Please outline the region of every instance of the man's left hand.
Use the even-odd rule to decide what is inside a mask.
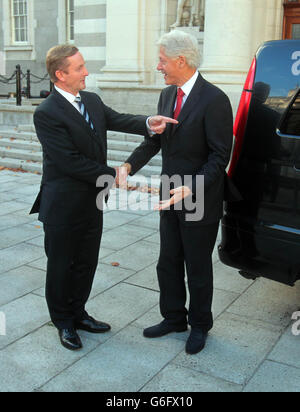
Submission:
[[[151,131],[156,134],[162,134],[165,130],[168,123],[177,124],[178,124],[178,121],[172,118],[167,117],[158,115],[157,116],[153,116],[148,119],[148,121]]]
[[[182,186],[177,188],[170,191],[170,194],[173,196],[168,200],[160,201],[159,204],[154,207],[154,210],[159,211],[165,210],[170,208],[170,206],[178,203],[187,197],[192,195],[192,192],[190,188],[186,186]]]

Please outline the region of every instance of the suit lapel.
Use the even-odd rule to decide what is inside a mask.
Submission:
[[[105,146],[100,138],[96,133],[96,131],[91,129],[91,128],[82,115],[73,105],[69,102],[54,88],[53,93],[55,97],[57,102],[62,109],[69,118],[76,123],[78,123],[83,127],[84,127],[88,135],[93,138],[98,145],[101,149],[106,157],[106,151]],[[90,115],[88,100],[82,95],[82,100],[84,104],[85,104]],[[94,127],[98,124],[94,117],[91,117]]]
[[[199,75],[194,86],[191,91],[183,107],[177,120],[178,120],[179,124],[178,125],[174,125],[172,134],[175,134],[176,132],[181,126],[185,121],[192,111],[196,109],[201,94],[201,90],[204,83],[204,79],[199,72]]]
[[[162,109],[162,113],[158,113],[160,114],[167,117],[173,118],[174,112],[174,108],[177,95],[177,87],[175,86],[171,88],[170,89],[166,97],[166,103],[164,107]],[[169,124],[168,123],[166,129],[165,133],[167,137],[171,137],[169,136],[172,135],[173,125]]]
[[[85,127],[87,123],[79,111],[69,102],[54,88],[53,93],[59,105],[70,118],[74,121],[81,124]]]
[[[95,105],[91,103],[86,94],[81,94],[80,92],[82,100],[82,101],[85,106],[87,110],[91,120],[94,127],[94,130],[91,129],[86,121],[85,121],[88,126],[90,132],[92,136],[97,142],[101,147],[106,157],[107,147],[106,142],[105,140],[101,138],[101,132],[100,134],[101,128],[99,111],[98,109],[98,113],[97,113]]]

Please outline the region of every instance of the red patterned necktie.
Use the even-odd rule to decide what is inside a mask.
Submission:
[[[181,111],[182,108],[183,98],[185,95],[181,88],[178,88],[177,95],[177,99],[176,108],[174,112],[174,116],[173,116],[175,120],[177,120]]]

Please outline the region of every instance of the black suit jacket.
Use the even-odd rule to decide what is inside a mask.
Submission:
[[[186,222],[186,210],[177,212],[182,222],[188,225],[201,225],[215,222],[223,216],[224,180],[227,176],[225,172],[231,153],[233,137],[233,118],[231,105],[227,96],[218,88],[208,82],[200,74],[178,118],[179,124],[174,126],[168,125],[166,130],[163,134],[145,138],[143,142],[126,161],[132,165],[132,174],[134,174],[162,149],[162,175],[172,176],[179,175],[183,180],[185,176],[190,176],[191,180],[181,181],[191,186],[194,198],[197,194],[196,175],[204,175],[204,216],[201,221],[193,222]],[[173,113],[177,94],[177,86],[170,86],[162,91],[158,106],[158,114],[173,117]]]
[[[95,129],[92,130],[81,114],[55,88],[52,93],[36,110],[34,116],[34,122],[38,138],[41,143],[43,151],[43,174],[40,192],[30,213],[39,213],[39,219],[43,222],[49,224],[73,224],[86,219],[97,212],[96,203],[96,198],[101,188],[96,189],[96,182],[99,177],[105,175],[115,177],[115,170],[107,165],[107,130],[111,130],[146,135],[146,117],[120,114],[107,107],[96,94],[87,92],[80,92],[82,100],[87,109]]]

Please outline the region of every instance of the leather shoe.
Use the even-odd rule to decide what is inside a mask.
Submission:
[[[82,348],[82,343],[79,337],[74,328],[69,328],[65,329],[60,329],[59,331],[59,335],[61,343],[64,347],[70,350],[78,350]]]
[[[175,332],[179,333],[181,332],[185,332],[187,329],[187,324],[172,325],[165,321],[163,321],[159,324],[145,329],[143,333],[144,337],[151,338],[161,337],[170,333]]]
[[[92,333],[103,333],[108,332],[111,328],[109,324],[102,322],[96,320],[91,317],[88,317],[90,318],[79,320],[78,319],[75,323],[75,329],[83,330]]]
[[[192,328],[191,332],[186,344],[186,348],[185,349],[187,354],[194,354],[198,353],[204,349],[206,342],[207,336],[207,332],[203,332],[201,329],[197,328]]]

